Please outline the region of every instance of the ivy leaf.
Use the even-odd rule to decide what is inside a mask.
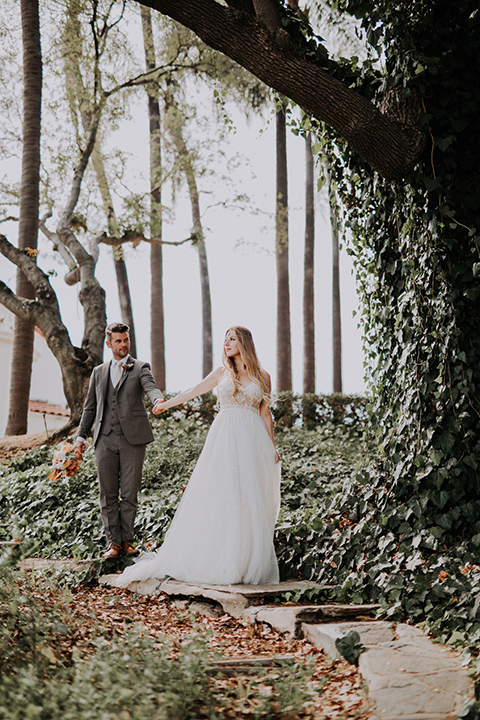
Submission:
[[[448,136],[444,138],[437,138],[435,142],[435,145],[443,152],[448,149],[448,148],[455,140],[454,136]]]
[[[324,186],[326,182],[326,177],[319,177],[317,181],[317,189],[319,193]]]
[[[441,183],[437,180],[433,178],[427,177],[429,176],[424,176],[423,181],[426,188],[428,192],[432,192],[441,189]]]
[[[365,651],[366,649],[361,643],[359,632],[352,630],[345,635],[335,640],[335,646],[337,650],[347,662],[356,665],[358,664],[358,659],[361,653]]]

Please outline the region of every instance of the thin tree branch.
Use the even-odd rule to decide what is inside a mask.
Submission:
[[[18,222],[19,220],[19,218],[15,216],[7,216],[3,218],[0,218],[0,224],[10,221]]]
[[[152,244],[178,246],[182,245],[190,241],[195,243],[199,238],[193,233],[188,237],[180,241],[169,241],[156,237],[148,238],[141,234],[124,236],[120,238],[107,236],[105,233],[97,237],[96,242],[116,246],[121,245],[128,242],[132,242],[134,248],[142,241]]]
[[[69,269],[71,268],[72,264],[76,263],[75,257],[71,253],[64,243],[63,243],[58,234],[49,230],[45,224],[45,221],[52,215],[52,211],[50,209],[39,221],[39,228],[45,236],[49,239],[53,246],[54,251],[58,252]]]
[[[5,236],[0,234],[0,251],[4,256],[18,267],[24,274],[32,285],[36,288],[43,283],[49,284],[48,276],[40,269],[36,263],[27,253],[27,251],[21,251],[9,242]]]

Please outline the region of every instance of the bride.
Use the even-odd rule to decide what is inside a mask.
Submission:
[[[223,366],[210,373],[202,382],[167,401],[156,405],[154,411],[156,415],[217,387],[220,410],[212,423],[205,444],[162,545],[156,553],[144,555],[132,566],[126,568],[116,581],[117,586],[125,586],[134,581],[168,576],[183,581],[217,584],[254,584],[278,582],[279,574],[273,543],[273,535],[280,504],[280,462],[274,443],[271,414],[269,407],[271,388],[270,377],[260,366],[250,330],[237,325],[226,332],[223,349]]]

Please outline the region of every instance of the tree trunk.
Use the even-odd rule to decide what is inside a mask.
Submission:
[[[196,181],[195,170],[182,133],[182,121],[181,114],[170,97],[169,102],[169,127],[172,134],[179,154],[183,160],[183,165],[190,196],[192,216],[192,235],[195,239],[195,246],[198,252],[201,288],[202,306],[202,322],[203,354],[202,371],[204,377],[213,370],[212,310],[209,275],[206,248],[201,220],[198,189]]]
[[[192,163],[188,162],[186,168],[186,173],[190,196],[192,215],[192,222],[193,228],[192,232],[195,236],[195,244],[198,254],[200,275],[202,306],[202,327],[203,351],[202,372],[204,377],[212,371],[213,367],[212,311],[211,300],[209,275],[206,248],[200,214],[199,195]]]
[[[112,253],[113,257],[120,305],[122,322],[128,324],[130,328],[130,348],[131,354],[135,357],[137,356],[135,331],[132,304],[127,269],[124,256],[123,248],[119,245],[112,247]],[[119,226],[114,208],[102,155],[98,145],[95,145],[92,155],[92,161],[95,171],[99,188],[102,198],[104,211],[107,219],[108,230],[108,234],[112,236],[119,236]],[[84,130],[88,129],[88,125],[86,125],[86,119],[83,119]]]
[[[21,0],[24,81],[23,102],[24,114],[23,135],[22,176],[21,183],[18,246],[20,250],[36,249],[38,233],[39,187],[41,119],[42,65],[38,0]],[[28,409],[30,391],[35,325],[17,317],[15,323],[15,330],[12,359],[9,415],[6,430],[6,435],[19,435],[27,433]],[[35,298],[35,290],[20,269],[17,273],[17,294],[24,298]]]
[[[337,206],[336,193],[331,181],[330,172],[326,164],[326,170],[328,181],[329,203],[330,215],[332,234],[332,326],[333,348],[333,393],[343,393],[342,372],[342,348],[341,325],[340,279],[339,266],[339,237],[340,231]]]
[[[315,393],[315,328],[314,305],[314,254],[315,232],[314,195],[314,167],[311,138],[311,134],[309,132],[305,138],[306,146],[306,214],[305,237],[304,270],[303,318],[304,322],[304,376],[303,389],[304,393]]]
[[[401,179],[413,169],[425,145],[425,134],[418,126],[418,118],[416,110],[412,118],[399,119],[382,113],[370,100],[356,92],[337,78],[342,76],[342,69],[333,62],[326,59],[324,68],[306,59],[306,46],[297,48],[284,28],[273,32],[254,14],[253,3],[238,1],[238,7],[228,7],[212,0],[190,0],[186,3],[175,0],[138,0],[142,4],[155,9],[191,29],[209,46],[225,54],[279,93],[294,100],[307,113],[328,124],[381,175],[388,179]]]
[[[150,253],[151,291],[151,339],[152,371],[158,386],[162,390],[166,390],[165,328],[165,319],[163,285],[163,249],[161,244],[152,244]],[[148,100],[150,153],[150,180],[151,188],[150,223],[151,235],[161,239],[163,230],[161,194],[162,174],[161,133],[161,123],[158,90],[154,84],[149,84],[147,86]],[[144,47],[147,73],[156,67],[156,62],[154,41],[150,10],[142,6],[141,12]]]
[[[285,112],[283,108],[277,111],[276,120],[276,258],[277,280],[277,391],[292,391],[291,340],[290,311],[289,268],[288,202],[287,154],[286,149],[286,123]]]
[[[130,351],[133,356],[137,358],[136,339],[132,304],[127,269],[122,246],[115,246],[112,250],[116,275],[118,293],[121,310],[122,321],[126,323],[130,328]]]
[[[34,299],[27,300],[18,294],[14,293],[0,280],[0,302],[23,321],[36,324],[42,332],[50,349],[60,364],[65,395],[71,411],[71,419],[67,429],[78,423],[90,375],[93,368],[102,361],[106,321],[105,310],[105,292],[95,277],[95,260],[78,240],[72,230],[72,217],[79,198],[83,179],[94,146],[101,113],[100,104],[93,111],[84,146],[75,167],[69,194],[59,219],[56,233],[51,233],[57,243],[63,243],[78,264],[81,287],[79,298],[84,310],[84,330],[81,348],[74,347],[61,317],[57,299],[48,277],[24,251],[11,245],[4,236],[0,234],[0,252],[23,272],[34,288]],[[38,229],[38,212],[35,223]]]

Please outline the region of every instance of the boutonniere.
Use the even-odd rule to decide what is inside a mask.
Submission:
[[[121,365],[122,369],[126,372],[130,370],[134,367],[134,363],[132,362],[133,363],[123,364]]]

